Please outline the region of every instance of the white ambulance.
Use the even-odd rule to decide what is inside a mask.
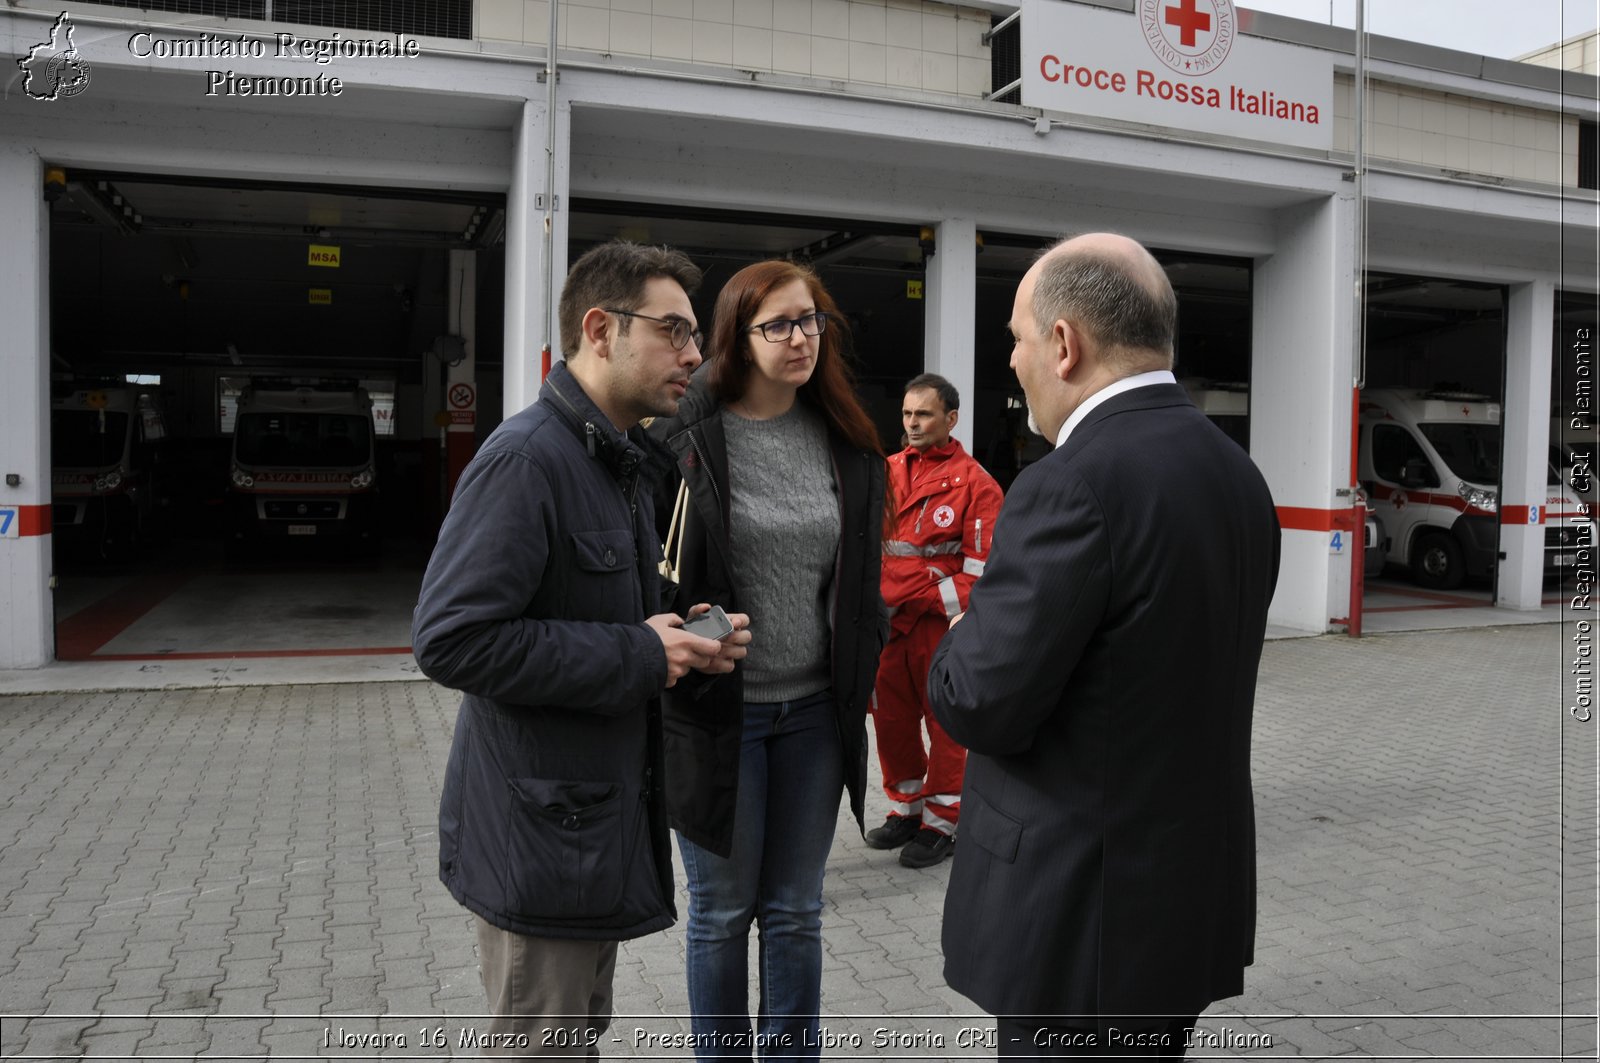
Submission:
[[[1501,405],[1480,394],[1446,390],[1368,389],[1362,393],[1360,409],[1359,476],[1390,537],[1389,562],[1408,568],[1415,583],[1434,590],[1456,588],[1466,579],[1491,576],[1498,555]],[[1545,570],[1558,572],[1576,561],[1576,527],[1588,519],[1554,468],[1549,468],[1541,516],[1545,529]]]
[[[82,547],[107,558],[129,552],[148,536],[160,504],[157,495],[160,452],[166,433],[156,396],[117,379],[92,383],[64,381],[53,384],[51,416],[52,494],[52,531],[54,544],[70,549]]]
[[[240,553],[252,540],[333,539],[353,549],[370,548],[378,542],[379,529],[374,437],[373,403],[366,390],[347,380],[308,381],[254,380],[238,397],[228,498],[230,553]]]

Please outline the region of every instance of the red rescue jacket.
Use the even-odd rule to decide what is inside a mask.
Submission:
[[[891,634],[904,634],[925,614],[952,617],[965,609],[973,582],[982,574],[1002,502],[1002,492],[995,480],[963,448],[955,439],[922,453],[912,446],[887,458],[887,470],[897,508],[891,533],[884,537],[881,581],[883,598],[891,611]]]

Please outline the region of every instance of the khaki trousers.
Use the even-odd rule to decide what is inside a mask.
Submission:
[[[612,985],[618,942],[543,938],[503,930],[474,915],[483,981],[491,1017],[482,1040],[482,1056],[583,1060],[600,1058],[600,1043],[612,1015]]]

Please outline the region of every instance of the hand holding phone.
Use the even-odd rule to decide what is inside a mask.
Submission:
[[[709,611],[686,621],[683,625],[682,630],[701,637],[722,640],[732,633],[734,628],[732,623],[721,606],[713,605]]]

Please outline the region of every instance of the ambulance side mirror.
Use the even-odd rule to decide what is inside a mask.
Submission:
[[[1428,488],[1440,486],[1440,481],[1429,463],[1425,458],[1418,457],[1407,460],[1402,467],[1399,481],[1405,488]]]

